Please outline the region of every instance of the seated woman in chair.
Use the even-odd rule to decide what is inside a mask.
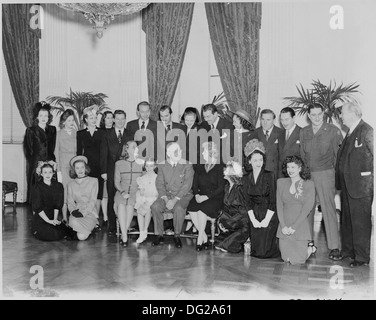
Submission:
[[[33,186],[31,195],[32,199],[33,221],[33,235],[38,239],[44,241],[57,241],[72,236],[73,230],[68,227],[58,219],[58,215],[64,204],[64,192],[63,185],[55,180],[53,178],[55,171],[56,163],[52,161],[46,162],[41,161],[36,169],[36,172],[41,179]]]
[[[217,147],[214,142],[205,142],[203,145],[203,157],[205,161],[205,164],[200,164],[195,167],[195,172],[193,180],[193,192],[194,196],[188,206],[187,210],[195,227],[199,231],[197,241],[196,250],[200,251],[209,247],[208,237],[205,231],[208,217],[213,219],[218,217],[219,212],[223,205],[224,191],[225,181],[223,177],[223,166],[217,160],[219,156]]]
[[[79,240],[86,240],[93,230],[98,222],[98,213],[96,208],[96,204],[98,191],[98,179],[88,176],[89,170],[90,170],[87,164],[89,160],[84,156],[77,156],[72,158],[70,162],[71,168],[70,175],[73,180],[69,182],[67,186],[68,204],[68,209],[71,215],[69,219],[69,224],[76,233]]]

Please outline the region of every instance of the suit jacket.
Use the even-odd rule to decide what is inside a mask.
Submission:
[[[270,171],[274,173],[275,179],[278,175],[279,167],[279,144],[282,138],[283,134],[283,130],[275,125],[272,131],[267,142],[262,128],[261,126],[256,129],[257,139],[261,141],[264,144],[266,152],[266,159],[265,170]]]
[[[140,131],[139,120],[138,118],[127,123],[126,129],[129,140],[135,140],[140,148],[140,154],[141,158],[152,157],[156,160],[157,154],[157,122],[153,120],[149,119],[148,126],[147,124],[146,129],[151,131],[146,132]],[[153,152],[150,150],[154,150]]]
[[[282,129],[283,131],[281,137],[281,138],[278,144],[279,146],[279,157],[278,174],[278,178],[280,178],[284,177],[282,173],[282,166],[283,162],[287,156],[291,156],[295,155],[300,157],[300,139],[299,141],[301,126],[300,128],[297,124],[294,130],[291,134],[288,140],[286,142],[286,130]]]
[[[193,166],[182,159],[173,169],[172,165],[167,161],[166,161],[158,165],[158,172],[156,180],[156,187],[159,194],[159,197],[166,196],[170,199],[175,197],[182,198],[188,194],[192,194],[191,190],[193,181],[194,173]]]
[[[128,140],[129,142],[129,137],[125,128],[122,138],[122,142],[120,144],[114,127],[110,129],[107,129],[104,133],[102,137],[101,143],[100,158],[100,164],[101,174],[105,173],[109,176],[106,178],[110,181],[114,181],[114,175],[115,163],[119,158],[121,154],[123,146]]]
[[[185,131],[184,126],[176,122],[172,122],[172,126],[168,132],[166,130],[162,121],[158,121],[157,124],[157,159],[159,163],[161,163],[166,160],[166,149],[167,145],[171,142],[178,142],[182,149],[183,149],[185,145]]]
[[[345,185],[348,192],[351,198],[361,198],[369,196],[373,196],[373,180],[374,176],[373,167],[373,128],[368,124],[362,120],[361,121],[351,134],[345,138],[338,152],[336,166],[336,188],[341,191],[341,185]]]
[[[230,159],[233,154],[233,144],[230,143],[231,139],[231,133],[234,129],[233,124],[223,118],[219,118],[217,126],[215,130],[219,132],[220,146],[220,153],[221,154],[220,161],[221,164],[227,163]],[[207,132],[211,132],[211,126],[205,121],[201,124],[201,128],[205,129]],[[200,155],[202,152],[202,143],[205,141],[200,141]],[[210,136],[208,141],[214,141]]]

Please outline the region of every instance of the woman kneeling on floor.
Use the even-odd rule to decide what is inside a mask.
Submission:
[[[86,240],[93,230],[98,222],[98,213],[96,208],[96,204],[98,191],[98,178],[88,177],[89,170],[90,170],[87,164],[89,160],[84,156],[77,156],[72,158],[70,162],[71,168],[70,175],[73,180],[69,182],[67,186],[68,190],[67,192],[68,196],[68,209],[71,215],[69,219],[69,224],[76,233],[77,231],[77,240]]]

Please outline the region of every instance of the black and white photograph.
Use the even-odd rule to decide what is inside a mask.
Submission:
[[[1,77],[2,198],[0,300],[137,300],[136,314],[172,317],[209,314],[234,316],[242,312],[234,301],[259,300],[374,300],[374,147],[376,68],[376,2],[369,0],[290,0],[227,2],[210,1],[98,2],[1,1],[2,58]]]

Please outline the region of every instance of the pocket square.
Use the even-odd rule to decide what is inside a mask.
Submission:
[[[355,148],[363,147],[361,146],[363,145],[362,142],[359,146],[358,140],[356,137],[355,144]]]
[[[361,176],[367,176],[371,175],[371,172],[361,172]]]
[[[296,144],[300,144],[300,141],[298,140],[297,139]]]
[[[225,133],[219,138],[222,139],[223,139],[227,137],[227,134]]]
[[[278,143],[278,139],[276,139],[275,143]]]

